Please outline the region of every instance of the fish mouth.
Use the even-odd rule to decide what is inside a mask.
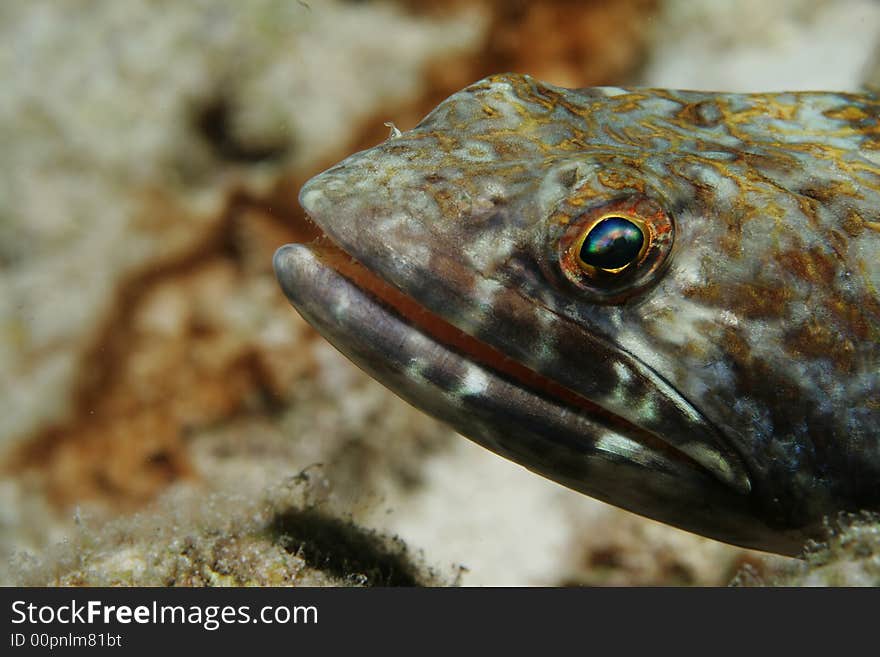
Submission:
[[[308,245],[287,245],[280,248],[274,256],[274,268],[288,299],[300,310],[306,301],[302,296],[307,287],[296,283],[304,274],[303,269],[312,265],[323,268],[327,281],[338,292],[347,291],[336,307],[336,320],[342,321],[343,310],[351,312],[357,307],[367,316],[382,317],[381,325],[387,325],[392,317],[431,343],[443,346],[444,360],[448,361],[452,352],[468,363],[472,379],[484,380],[496,377],[573,412],[587,415],[616,433],[628,436],[668,460],[705,470],[696,460],[647,431],[596,403],[504,354],[498,349],[458,328],[367,268],[324,234]],[[299,275],[296,267],[299,262]]]
[[[366,266],[329,231],[312,243],[283,245],[275,254],[273,264],[283,292],[305,320],[354,363],[412,405],[450,425],[460,433],[491,450],[569,488],[645,516],[730,543],[789,554],[798,552],[802,545],[757,522],[751,500],[749,479],[740,472],[741,464],[684,449],[566,385],[535,370],[517,358],[447,320],[395,283],[384,278],[380,267]],[[318,226],[327,227],[322,216]]]

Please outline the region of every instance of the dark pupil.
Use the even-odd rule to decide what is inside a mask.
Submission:
[[[644,240],[643,232],[636,224],[622,217],[609,217],[597,223],[586,237],[581,247],[580,258],[584,263],[600,269],[618,269],[624,267],[634,261],[640,253]]]

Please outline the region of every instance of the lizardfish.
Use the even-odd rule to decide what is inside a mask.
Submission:
[[[306,183],[299,202],[328,237],[309,245],[284,245],[273,264],[284,292],[303,317],[355,363],[406,400],[488,448],[570,488],[651,518],[737,545],[793,555],[822,530],[823,518],[843,510],[880,509],[880,104],[878,95],[816,92],[749,94],[615,88],[563,89],[520,74],[490,76],[449,97],[413,129],[352,156]]]

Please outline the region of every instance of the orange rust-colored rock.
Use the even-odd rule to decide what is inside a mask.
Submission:
[[[488,75],[505,71],[525,73],[561,86],[578,87],[626,83],[641,66],[649,47],[649,25],[659,8],[658,0],[621,0],[614,2],[599,0],[553,0],[538,3],[521,0],[463,0],[438,2],[417,0],[399,0],[413,11],[441,13],[453,11],[460,5],[480,6],[490,15],[490,24],[483,50],[475,56],[461,56],[442,58],[430,64],[425,74],[427,91],[420,99],[408,106],[391,108],[373,121],[366,121],[364,131],[354,143],[354,150],[369,147],[388,136],[383,124],[390,116],[401,129],[409,129],[446,97],[465,86]]]
[[[279,402],[291,382],[308,369],[310,362],[305,347],[312,333],[292,312],[276,287],[271,267],[271,253],[282,243],[313,238],[315,230],[291,207],[286,207],[276,198],[257,199],[235,192],[207,234],[194,241],[193,249],[130,278],[118,291],[116,303],[89,351],[82,358],[82,373],[76,393],[72,420],[46,429],[28,441],[6,463],[7,472],[34,471],[44,482],[50,498],[62,507],[92,499],[130,508],[150,499],[171,482],[194,474],[185,445],[188,432],[248,411],[270,407]],[[285,325],[272,331],[288,336],[281,340],[261,335],[261,329],[272,322]]]
[[[540,79],[563,86],[589,86],[603,84],[619,84],[638,66],[645,55],[647,44],[647,21],[656,10],[658,4],[652,0],[631,0],[611,3],[595,1],[561,0],[556,2],[540,3],[516,2],[498,3],[494,33],[490,48],[495,57],[506,60],[506,70],[530,73]]]
[[[640,65],[647,52],[649,21],[659,10],[658,0],[621,0],[614,2],[599,0],[553,0],[538,3],[521,0],[488,0],[449,2],[423,2],[410,0],[407,4],[415,10],[441,12],[462,4],[482,6],[492,19],[485,50],[477,59],[470,60],[472,81],[492,73],[511,71],[530,74],[548,82],[563,86],[588,86],[604,84],[620,84]]]

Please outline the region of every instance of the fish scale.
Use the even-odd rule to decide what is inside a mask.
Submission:
[[[880,127],[880,103],[874,93],[736,94],[625,88],[563,89],[523,75],[503,74],[484,79],[446,99],[417,126],[346,160],[309,181],[300,192],[301,204],[335,246],[287,245],[275,255],[275,268],[283,290],[302,315],[353,361],[404,398],[493,450],[569,487],[643,515],[731,543],[793,555],[822,531],[823,520],[841,511],[880,510]],[[610,216],[636,246],[608,257],[581,257],[580,244],[596,249],[618,248],[612,236],[594,240],[592,231]]]

